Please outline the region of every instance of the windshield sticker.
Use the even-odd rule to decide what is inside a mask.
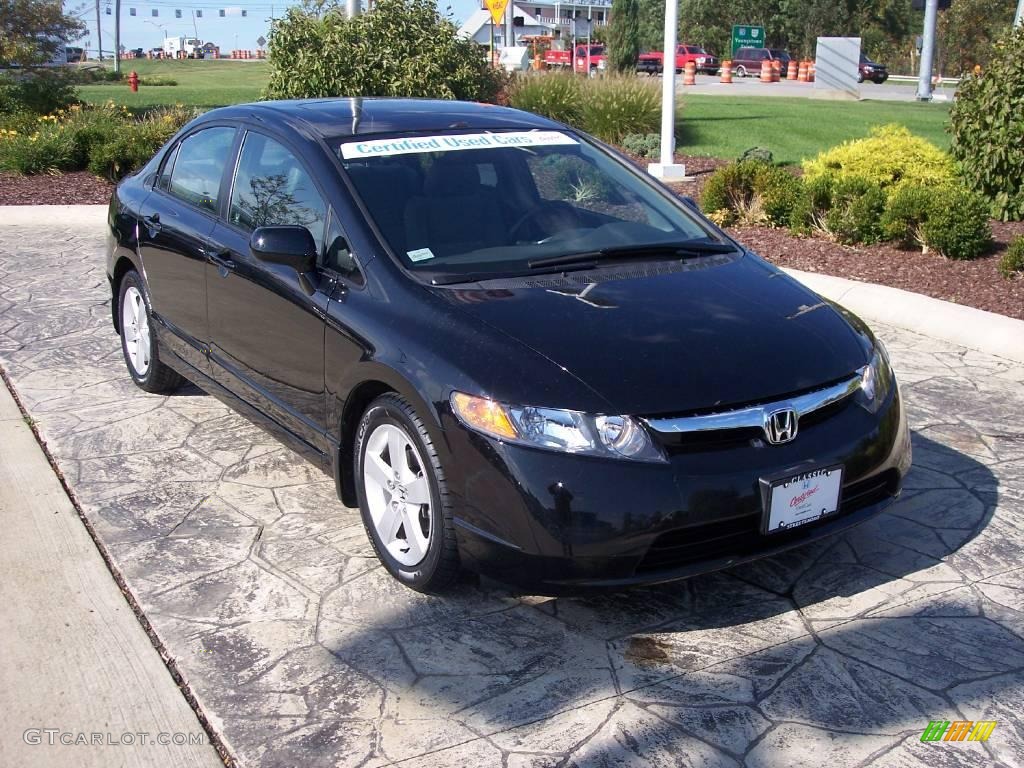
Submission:
[[[418,262],[433,259],[434,255],[430,249],[425,247],[413,250],[407,252],[408,257],[414,262]]]
[[[345,143],[341,145],[341,156],[345,160],[419,153],[514,147],[528,147],[566,145],[577,145],[578,141],[566,134],[556,131],[530,131],[524,132],[481,133],[475,134],[453,134]]]

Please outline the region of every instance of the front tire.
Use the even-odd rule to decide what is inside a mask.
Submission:
[[[410,588],[422,592],[440,592],[455,579],[459,571],[459,561],[445,476],[437,452],[421,418],[407,401],[394,393],[388,393],[373,401],[361,418],[355,440],[355,473],[358,499],[365,530],[378,558],[391,575]]]
[[[119,328],[123,353],[127,368],[135,384],[145,391],[156,394],[168,394],[182,387],[188,381],[160,360],[153,328],[151,305],[148,292],[140,275],[133,270],[125,274],[120,285],[118,297]]]
[[[738,65],[735,71],[736,76],[740,78],[747,78],[747,71],[744,65]]]

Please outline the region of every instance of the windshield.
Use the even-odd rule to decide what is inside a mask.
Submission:
[[[407,269],[428,279],[444,282],[525,274],[547,260],[573,254],[687,242],[721,242],[718,235],[677,202],[644,181],[622,163],[572,133],[556,131],[491,132],[407,135],[395,138],[354,141],[347,139],[337,147],[344,169],[388,244]]]

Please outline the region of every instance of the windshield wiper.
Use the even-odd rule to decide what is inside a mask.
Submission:
[[[660,257],[679,258],[717,254],[734,253],[737,249],[733,244],[703,240],[691,240],[674,243],[614,246],[596,250],[575,253],[529,261],[528,264],[531,269],[593,262],[605,260]]]

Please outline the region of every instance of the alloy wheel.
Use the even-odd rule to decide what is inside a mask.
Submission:
[[[427,554],[432,534],[430,488],[423,461],[415,444],[403,429],[393,424],[381,424],[372,432],[367,440],[362,472],[366,500],[375,530],[380,541],[394,559],[406,567],[416,566]]]
[[[150,368],[150,353],[151,345],[149,321],[144,300],[142,295],[138,288],[131,286],[125,292],[122,305],[121,327],[125,342],[126,356],[135,374],[140,377],[144,377]]]

